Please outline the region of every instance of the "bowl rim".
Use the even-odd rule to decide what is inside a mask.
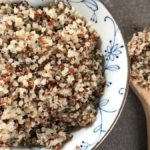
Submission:
[[[115,119],[110,127],[106,132],[105,134],[100,140],[92,149],[93,150],[97,150],[102,143],[106,140],[110,133],[113,129],[117,123],[122,113],[127,100],[128,93],[129,89],[129,85],[130,71],[130,62],[129,55],[125,39],[122,33],[122,29],[118,23],[115,18],[112,14],[110,9],[105,5],[105,3],[99,0],[97,1],[100,2],[107,10],[111,15],[112,16],[114,20],[117,24],[118,27],[123,40],[126,52],[127,58],[127,75],[126,86],[126,90],[124,96],[123,101],[120,108],[118,113]]]

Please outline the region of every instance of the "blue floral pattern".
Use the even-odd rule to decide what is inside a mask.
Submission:
[[[126,90],[125,88],[120,88],[118,93],[121,95],[124,95]]]
[[[106,131],[103,127],[103,113],[114,113],[118,111],[118,109],[110,110],[105,109],[105,105],[106,106],[109,104],[110,100],[108,99],[101,99],[98,109],[98,113],[100,114],[101,120],[100,124],[94,128],[93,133],[94,134],[97,136],[97,141],[96,141],[93,143],[89,143],[85,141],[82,141],[81,145],[80,146],[81,150],[91,150],[91,147],[95,146],[99,141],[100,138],[102,133],[105,133]],[[122,88],[120,88],[118,92],[119,92],[120,95],[123,95],[126,89]]]
[[[120,55],[122,54],[122,50],[121,49],[125,47],[122,45],[118,45],[120,44],[116,43],[116,38],[118,30],[116,27],[114,20],[110,17],[108,16],[107,15],[104,19],[105,22],[109,21],[107,20],[111,21],[114,29],[114,35],[112,40],[110,40],[108,45],[105,51],[104,50],[105,54],[104,53],[105,57],[105,70],[112,71],[116,71],[120,69],[120,66],[118,65],[112,65],[113,64],[110,62],[116,61],[114,60],[119,58],[119,54]],[[110,64],[111,63],[111,66]]]
[[[100,102],[98,110],[99,115],[100,113],[101,120],[100,124],[96,126],[93,130],[93,135],[94,133],[96,137],[97,135],[97,140],[93,142],[95,143],[89,143],[85,141],[82,141],[81,145],[80,146],[81,150],[90,150],[91,148],[92,147],[98,143],[102,133],[105,133],[106,131],[103,127],[103,113],[114,113],[118,111],[117,109],[111,110],[109,110],[105,109],[105,106],[109,104],[110,100],[108,99],[102,99]]]
[[[96,1],[94,0],[67,0],[67,1],[71,6],[71,2],[76,3],[82,3],[86,5],[93,13],[91,17],[91,20],[96,23],[98,22],[97,18],[97,14],[96,13],[99,9]]]
[[[112,82],[108,81],[106,81],[106,87],[110,87],[112,84]]]

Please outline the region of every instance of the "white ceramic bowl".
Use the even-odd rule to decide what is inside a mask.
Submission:
[[[94,124],[89,127],[83,128],[75,132],[73,132],[73,136],[72,140],[68,142],[64,145],[63,150],[74,150],[78,146],[83,150],[87,150],[96,149],[99,145],[107,136],[110,131],[115,124],[124,106],[127,93],[128,83],[128,57],[127,52],[123,38],[117,24],[110,13],[106,8],[100,1],[96,0],[68,0],[69,4],[74,7],[85,17],[87,21],[91,21],[93,26],[99,34],[101,38],[101,48],[105,57],[105,63],[104,67],[106,78],[106,85],[104,95],[99,101],[99,106],[98,111],[97,118]],[[35,6],[39,5],[43,5],[48,2],[53,0],[27,0],[30,4]],[[33,148],[34,150],[41,149],[39,148]]]

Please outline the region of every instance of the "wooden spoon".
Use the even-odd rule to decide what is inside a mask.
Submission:
[[[147,125],[147,130],[148,142],[147,140],[148,144],[148,150],[150,150],[150,90],[147,90],[143,88],[136,83],[136,80],[131,79],[130,82],[131,88],[133,89],[140,100],[142,104],[146,115]]]

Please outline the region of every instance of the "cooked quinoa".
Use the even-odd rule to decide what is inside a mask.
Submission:
[[[82,126],[87,126],[95,121],[98,98],[100,97],[103,92],[105,82],[102,69],[103,58],[100,50],[96,48],[97,43],[99,39],[98,35],[74,9],[70,9],[62,2],[56,3],[52,3],[45,7],[33,8],[26,3],[7,4],[0,0],[0,147],[35,146],[40,145],[48,148],[49,149],[60,150],[62,143],[70,139],[71,135],[70,133],[72,128]]]
[[[146,29],[142,32],[138,32],[138,33],[133,35],[133,37],[129,43],[128,45],[130,57],[131,59],[131,77],[136,80],[138,84],[148,90],[150,90],[150,30],[148,29]]]

